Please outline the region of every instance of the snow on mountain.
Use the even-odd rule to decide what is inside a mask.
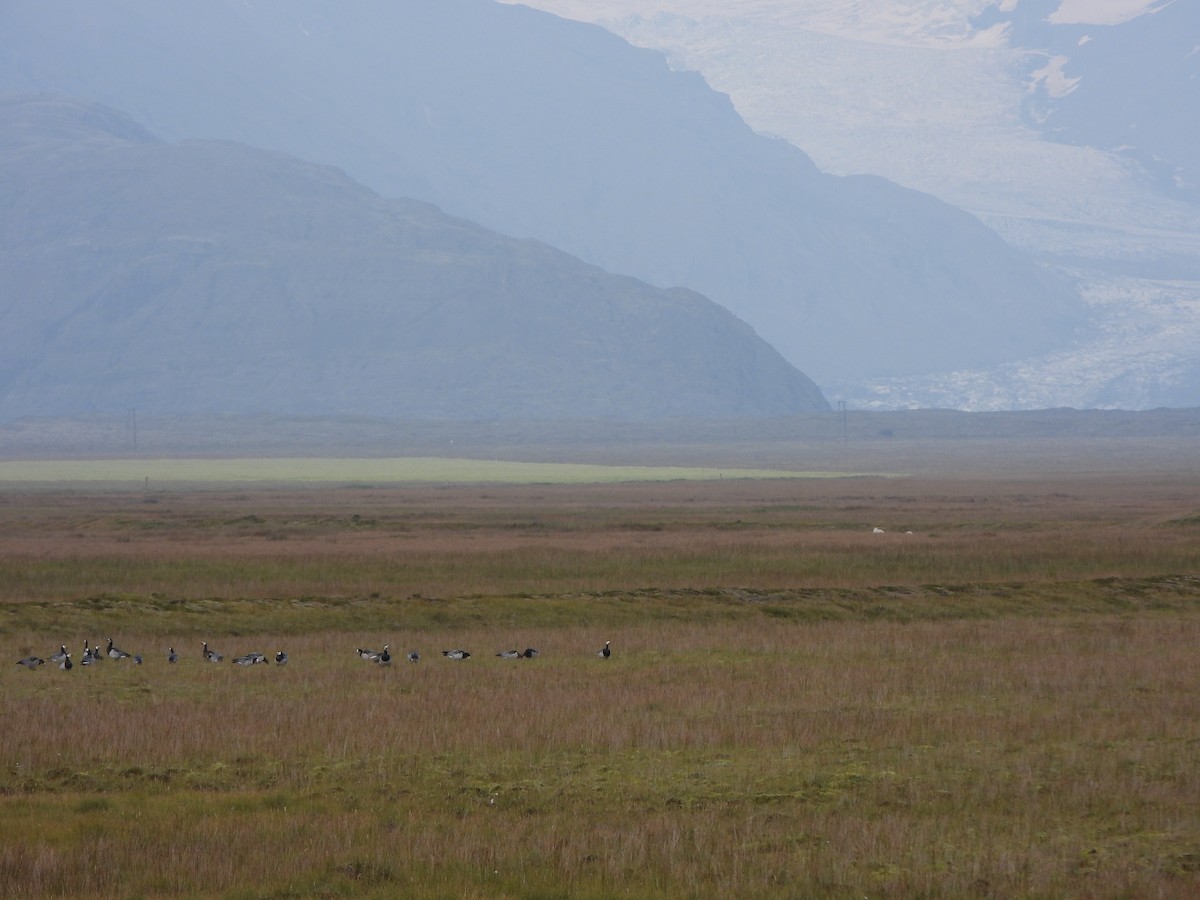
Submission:
[[[1196,339],[1200,332],[1200,295],[1195,282],[1113,276],[1089,279],[1084,294],[1096,316],[1095,331],[1077,345],[1047,356],[982,371],[963,370],[925,378],[872,380],[857,386],[856,404],[870,408],[954,408],[976,410],[1036,409],[1065,407],[1143,409],[1162,407],[1189,407],[1198,405],[1195,386],[1200,380],[1200,361],[1196,353]]]
[[[1060,7],[1047,18],[1051,24],[1073,24],[1116,25],[1124,23],[1166,5],[1162,0],[1062,0]]]
[[[663,50],[675,68],[699,71],[760,132],[783,137],[808,153],[823,170],[836,174],[872,173],[930,193],[973,212],[1015,245],[1034,252],[1074,277],[1089,302],[1093,327],[1075,343],[1045,357],[993,368],[882,382],[825,385],[827,394],[864,406],[940,405],[981,410],[1038,406],[1144,406],[1200,404],[1200,215],[1196,187],[1200,125],[1192,115],[1200,85],[1200,5],[1182,0],[742,0],[737,5],[711,0],[522,0],[526,5],[606,26],[636,45]]]

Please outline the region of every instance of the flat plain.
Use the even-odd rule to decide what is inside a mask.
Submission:
[[[674,454],[680,466],[858,473],[844,478],[720,478],[590,482],[184,480],[10,481],[0,499],[0,875],[0,896],[427,896],[434,897],[987,896],[1194,897],[1200,888],[1200,483],[1188,444],[1047,444],[898,445],[859,451],[742,447]],[[79,665],[83,643],[109,640],[144,658]],[[27,654],[46,658],[65,643],[76,666],[15,666]],[[283,650],[289,663],[238,667],[236,655]],[[388,644],[392,665],[363,661],[355,650]],[[662,464],[670,450],[654,446],[626,464]],[[501,659],[500,650],[537,648],[536,659]],[[202,641],[225,655],[218,665],[201,658]],[[461,647],[472,657],[452,662],[441,651]]]

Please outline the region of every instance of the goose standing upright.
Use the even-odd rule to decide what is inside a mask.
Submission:
[[[124,658],[128,658],[130,654],[114,646],[113,638],[109,637],[106,653],[108,657],[115,660],[119,660]]]
[[[378,656],[376,661],[381,665],[390,665],[392,657],[391,657],[388,644],[385,644],[382,651]]]
[[[70,671],[74,665],[71,659],[69,651],[59,663],[59,668],[62,670]]]
[[[211,662],[218,663],[223,660],[223,655],[214,651],[209,649],[207,642],[202,642],[204,659]]]
[[[597,655],[602,658],[606,659],[610,658],[611,654],[610,641],[606,640],[603,648],[597,652]]]
[[[49,662],[58,664],[63,662],[69,655],[64,643],[58,651],[48,657]]]
[[[275,656],[275,660],[276,664],[283,665],[287,663],[289,658],[288,654],[284,650],[279,650]]]
[[[167,658],[168,663],[173,664],[177,663],[178,657],[173,647],[170,647],[168,651]]]

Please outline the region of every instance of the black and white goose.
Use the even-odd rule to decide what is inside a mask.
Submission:
[[[266,662],[267,658],[265,654],[258,652],[253,652],[233,659],[234,663],[240,666],[251,666]]]
[[[362,659],[368,661],[376,661],[377,663],[380,654],[376,651],[361,648],[357,648],[356,651],[357,655]]]
[[[611,656],[611,652],[610,643],[612,642],[606,640],[603,648],[597,652],[597,655],[602,658],[607,659]]]
[[[275,656],[275,662],[279,665],[283,665],[287,663],[289,658],[288,654],[284,650],[279,650]]]
[[[17,665],[20,665],[32,670],[45,664],[45,661],[39,657],[31,655],[17,661]]]
[[[414,650],[415,651],[411,651],[407,654],[407,658],[409,662],[414,664],[419,662],[420,657],[418,652]]]
[[[61,670],[70,671],[74,666],[71,658],[71,654],[68,652],[61,661],[60,660],[58,666]]]
[[[535,658],[539,655],[539,651],[533,648],[526,648],[520,655],[526,659],[531,659]]]
[[[521,657],[521,652],[515,649],[509,649],[497,653],[496,656],[505,659],[517,659]]]
[[[108,641],[106,653],[110,659],[118,660],[130,657],[130,654],[114,646],[113,639],[110,637]]]
[[[382,651],[379,654],[376,661],[381,665],[389,665],[392,659],[389,648],[389,645],[385,644]]]
[[[60,648],[60,651],[58,651],[48,657],[48,661],[52,663],[59,664],[63,662],[69,655],[64,643]]]
[[[209,662],[220,663],[223,659],[223,655],[215,651],[209,649],[207,642],[202,642],[204,659]]]
[[[95,652],[98,648],[89,647],[87,639],[85,639],[84,651],[80,660],[80,665],[85,666],[89,666],[99,662],[101,658]]]
[[[168,651],[167,660],[169,664],[173,664],[177,663],[178,657],[176,652],[172,646]]]
[[[442,655],[454,660],[464,660],[470,658],[471,654],[467,651],[462,649],[455,649],[451,650],[446,650],[442,651]]]

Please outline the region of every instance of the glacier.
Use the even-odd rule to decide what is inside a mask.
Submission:
[[[1125,74],[1125,108],[1114,105],[1113,117],[1143,105],[1183,119],[1200,82],[1200,40],[1196,38],[1197,5],[1160,0],[744,0],[735,5],[708,0],[520,0],[526,4],[561,16],[600,24],[634,44],[664,52],[675,69],[698,71],[759,132],[783,138],[807,152],[822,170],[838,175],[871,173],[933,195],[973,213],[1006,239],[1072,278],[1088,305],[1089,325],[1054,352],[1013,363],[913,377],[822,384],[827,395],[859,408],[949,407],[974,411],[1063,407],[1134,409],[1200,405],[1200,208],[1193,169],[1174,164],[1138,141],[1153,136],[1145,121],[1128,127],[1128,142],[1096,138],[1119,133],[1124,121],[1098,122],[1103,110],[1062,107],[1117,71]],[[1195,146],[1194,133],[1184,132],[1177,142]],[[1187,32],[1197,46],[1187,54]]]

